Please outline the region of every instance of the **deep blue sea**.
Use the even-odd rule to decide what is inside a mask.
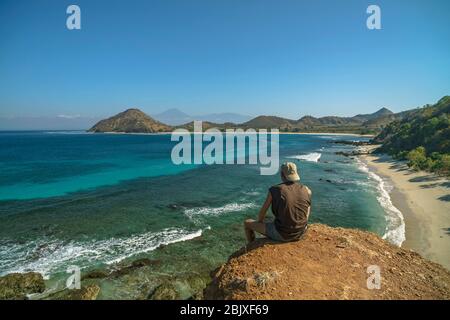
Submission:
[[[242,227],[243,218],[256,216],[270,186],[279,182],[279,176],[261,176],[257,165],[173,165],[169,154],[175,144],[167,135],[89,134],[82,132],[0,132],[0,275],[12,272],[37,271],[45,275],[50,283],[64,274],[69,265],[78,265],[84,271],[111,266],[140,257],[149,257],[161,261],[158,271],[166,275],[211,270],[226,260],[229,255],[245,243]],[[319,135],[280,135],[280,162],[293,161],[297,163],[303,183],[313,190],[312,222],[369,230],[396,242],[399,221],[392,210],[385,183],[366,169],[359,161],[334,154],[338,151],[351,150],[351,146],[333,144],[335,140],[364,140],[360,137]],[[133,285],[119,280],[113,283],[104,282],[103,298],[125,296]],[[164,245],[165,250],[158,250]]]

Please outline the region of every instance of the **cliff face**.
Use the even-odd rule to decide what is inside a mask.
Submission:
[[[228,262],[214,271],[212,283],[204,290],[205,299],[450,299],[450,272],[437,264],[426,260],[414,252],[393,246],[372,233],[356,230],[330,227],[316,224],[310,226],[304,237],[299,242],[283,243],[274,243],[264,239],[258,240],[231,256]],[[369,290],[367,286],[367,280],[370,275],[366,269],[373,264],[379,266],[381,273],[381,288]]]
[[[148,133],[167,132],[171,131],[171,127],[155,120],[138,109],[129,109],[127,110],[107,119],[100,121],[90,129],[87,131],[92,132],[114,132],[137,133]]]

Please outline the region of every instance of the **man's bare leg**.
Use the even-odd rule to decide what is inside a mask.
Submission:
[[[255,240],[255,232],[249,227],[250,223],[254,220],[249,220],[251,219],[244,221],[244,229],[247,241],[247,243],[249,243]]]
[[[255,240],[255,232],[265,235],[266,230],[265,229],[265,225],[263,222],[259,222],[255,220],[251,219],[248,219],[244,221],[244,228],[246,236],[248,243],[249,243]]]

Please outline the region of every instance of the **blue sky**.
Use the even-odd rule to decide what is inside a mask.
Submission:
[[[404,0],[389,1],[335,0],[320,1],[282,0],[131,0],[127,1],[101,0],[42,0],[38,1],[0,0],[0,116],[54,116],[58,115],[107,116],[133,106],[154,114],[174,107],[192,115],[216,112],[234,112],[251,115],[268,114],[296,118],[305,115],[350,115],[373,112],[383,106],[399,111],[434,102],[450,92],[450,1],[426,1]],[[382,30],[371,31],[366,28],[366,9],[369,4],[378,4],[382,11]],[[82,30],[69,31],[66,27],[66,7],[71,4],[79,4],[82,14]]]

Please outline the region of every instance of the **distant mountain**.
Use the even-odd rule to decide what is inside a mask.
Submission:
[[[293,120],[274,116],[259,116],[242,124],[241,126],[251,128],[277,128],[282,131],[313,132],[328,132],[373,133],[378,132],[386,125],[390,122],[401,118],[402,114],[395,114],[387,108],[382,108],[376,112],[371,114],[361,114],[351,117],[326,116],[317,118],[312,116],[305,116],[297,120]]]
[[[317,118],[310,116],[306,116],[299,119],[296,123],[296,127],[304,129],[316,126],[331,126],[354,125],[358,125],[362,123],[360,120],[352,118],[333,116],[329,116]]]
[[[265,129],[275,128],[284,129],[288,130],[288,129],[292,127],[292,120],[287,119],[285,118],[274,116],[259,116],[257,117],[252,119],[242,124],[241,126],[246,128]]]
[[[207,121],[209,122],[221,124],[228,123],[242,124],[243,123],[250,120],[251,118],[250,116],[234,113],[214,113],[212,114],[208,114],[201,116],[194,116],[195,120]]]
[[[177,109],[173,108],[165,111],[161,113],[153,115],[153,118],[163,123],[165,123],[169,125],[173,125],[173,126],[185,124],[193,120],[191,116]]]
[[[130,109],[106,120],[102,120],[89,130],[96,132],[154,132],[169,131],[174,128],[183,128],[193,131],[193,120],[199,120],[203,121],[203,130],[214,127],[222,130],[228,128],[241,128],[245,129],[249,128],[260,129],[278,129],[282,132],[318,132],[341,133],[370,134],[378,133],[388,124],[393,121],[400,120],[412,111],[407,111],[396,114],[386,108],[383,108],[371,114],[361,114],[351,117],[326,116],[317,118],[312,116],[305,116],[297,120],[290,119],[274,116],[259,116],[240,124],[230,120],[245,116],[229,113],[212,114],[204,116],[190,116],[176,109],[171,109],[156,115],[156,120],[150,117],[138,109]]]
[[[360,114],[353,117],[351,119],[359,120],[364,122],[370,120],[383,117],[394,115],[394,113],[390,110],[384,107],[371,114]]]
[[[216,113],[201,115],[189,115],[177,109],[170,109],[161,113],[153,115],[155,119],[166,124],[176,126],[187,124],[195,120],[214,123],[220,124],[229,123],[233,123],[238,124],[242,123],[251,119],[251,117],[235,113]]]
[[[127,110],[107,119],[100,121],[96,124],[90,129],[87,131],[94,132],[114,132],[137,133],[145,133],[168,132],[172,130],[172,127],[155,120],[138,109],[129,109]]]
[[[221,124],[214,123],[206,121],[202,121],[202,129],[203,131],[207,130],[211,128],[216,128],[220,130],[224,130],[223,129],[236,127],[236,124],[231,123]],[[175,127],[178,128],[182,128],[192,132],[194,131],[194,123],[192,120],[191,122]]]

